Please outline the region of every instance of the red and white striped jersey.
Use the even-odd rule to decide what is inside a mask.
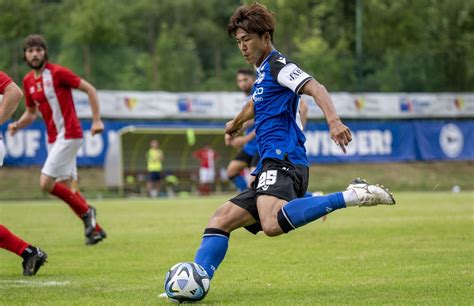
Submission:
[[[37,106],[41,113],[46,124],[48,139],[48,143],[53,143],[58,139],[78,139],[82,138],[82,129],[78,118],[76,112],[72,96],[72,88],[76,88],[80,85],[81,78],[68,69],[57,64],[47,63],[41,75],[36,78],[33,71],[29,72],[23,79],[23,83],[26,105],[29,107]]]
[[[201,169],[202,168],[207,168],[214,169],[215,167],[215,161],[218,157],[218,154],[211,148],[207,147],[203,147],[194,152],[193,155],[195,158],[199,160]]]

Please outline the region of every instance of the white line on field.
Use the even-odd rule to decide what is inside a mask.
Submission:
[[[5,287],[3,286],[10,287],[48,287],[61,286],[65,286],[70,284],[70,281],[50,281],[20,280],[0,280],[0,287]]]

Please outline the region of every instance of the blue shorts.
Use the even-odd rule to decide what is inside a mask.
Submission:
[[[149,172],[149,181],[154,182],[159,182],[161,179],[161,172]]]

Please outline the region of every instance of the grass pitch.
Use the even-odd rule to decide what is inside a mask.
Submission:
[[[241,229],[232,233],[227,257],[217,272],[204,303],[209,304],[269,305],[320,304],[439,304],[443,305],[470,304],[474,301],[473,279],[474,253],[474,193],[401,193],[396,193],[398,204],[393,207],[349,208],[332,213],[325,222],[319,221],[281,237],[269,238],[261,234],[254,236]],[[98,219],[110,236],[104,243],[90,247],[84,246],[82,223],[59,201],[54,199],[38,202],[9,202],[0,204],[0,222],[30,242],[41,247],[49,253],[49,263],[39,271],[38,276],[26,278],[21,275],[21,258],[6,251],[0,251],[0,303],[4,305],[30,304],[87,305],[123,304],[130,305],[168,304],[158,298],[165,273],[175,262],[192,260],[201,239],[201,234],[211,214],[226,198],[211,197],[170,200],[109,200],[92,203],[98,208]]]

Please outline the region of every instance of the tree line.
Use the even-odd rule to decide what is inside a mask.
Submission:
[[[230,16],[239,5],[250,1],[230,0],[80,0],[0,0],[0,68],[19,82],[28,70],[22,59],[22,39],[31,33],[41,33],[48,41],[50,58],[54,62],[67,66],[100,89],[125,90],[205,91],[235,90],[235,70],[247,66],[234,40],[227,35],[226,26]],[[474,1],[453,0],[260,0],[276,14],[277,24],[274,40],[275,46],[306,71],[314,76],[331,91],[398,91],[417,92],[474,91]],[[362,31],[356,35],[356,11],[360,7]],[[361,44],[361,53],[355,52],[358,40]]]

